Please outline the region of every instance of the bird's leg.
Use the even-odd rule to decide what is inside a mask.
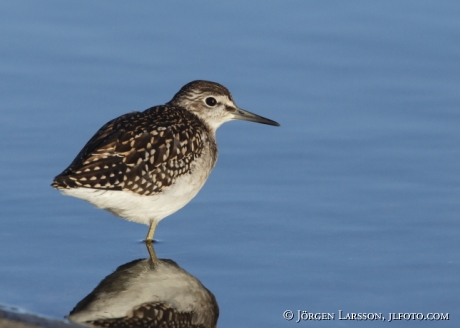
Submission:
[[[155,230],[157,223],[157,221],[153,220],[150,225],[148,233],[146,237],[146,243],[151,243],[153,242],[153,238]]]
[[[158,261],[153,245],[153,243],[152,242],[146,241],[146,246],[150,256],[150,259],[153,265],[154,264]]]

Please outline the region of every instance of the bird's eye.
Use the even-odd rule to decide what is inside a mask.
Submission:
[[[206,104],[209,106],[214,107],[217,103],[216,99],[212,97],[209,97],[205,99]]]

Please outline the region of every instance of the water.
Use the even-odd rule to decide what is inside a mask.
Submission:
[[[204,1],[190,3],[110,2],[20,2],[0,3],[1,147],[0,294],[0,302],[58,318],[67,315],[71,309],[117,266],[148,255],[140,242],[148,227],[120,220],[82,201],[61,195],[49,186],[53,177],[65,168],[92,134],[103,124],[117,115],[167,102],[182,85],[197,78],[220,82],[231,90],[238,106],[282,123],[280,128],[241,122],[227,123],[218,130],[220,157],[216,168],[200,194],[185,208],[161,222],[156,233],[158,257],[172,259],[214,293],[220,308],[219,327],[293,327],[297,318],[287,322],[282,316],[284,310],[335,313],[335,320],[299,323],[319,327],[355,327],[356,321],[338,320],[338,311],[390,313],[450,313],[450,321],[398,321],[396,326],[459,326],[460,259],[459,186],[460,60],[460,5],[453,1],[389,1],[378,3],[359,1],[216,3]],[[379,326],[380,320],[364,324]]]

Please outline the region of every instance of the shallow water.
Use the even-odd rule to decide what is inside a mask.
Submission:
[[[158,257],[172,259],[214,293],[220,308],[219,327],[295,326],[296,318],[287,322],[282,315],[284,310],[335,313],[335,320],[299,323],[323,327],[355,327],[356,321],[338,320],[338,311],[390,313],[450,313],[450,321],[422,321],[431,326],[457,327],[459,323],[460,261],[459,187],[460,97],[460,5],[453,1],[413,1],[372,2],[360,1],[216,3],[208,2],[154,4],[146,2],[127,3],[9,2],[0,4],[2,113],[0,121],[1,167],[0,272],[0,302],[56,317],[66,316],[75,305],[120,264],[148,256],[142,243],[148,227],[120,220],[78,199],[63,196],[49,186],[53,177],[66,167],[88,139],[104,122],[124,113],[167,102],[184,83],[197,79],[216,80],[229,88],[239,106],[282,123],[280,128],[241,122],[226,123],[217,133],[220,151],[218,164],[202,191],[188,206],[158,224],[156,250]],[[419,321],[403,320],[396,325],[419,326]]]

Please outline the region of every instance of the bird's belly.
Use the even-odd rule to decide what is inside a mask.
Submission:
[[[85,188],[79,188],[65,189],[61,190],[63,194],[86,200],[99,208],[104,209],[118,216],[127,220],[149,225],[153,221],[159,221],[175,212],[187,204],[198,192],[203,186],[209,172],[206,172],[205,177],[198,177],[192,174],[186,174],[176,179],[175,183],[170,186],[158,194],[148,196],[140,195],[130,191],[124,190],[109,190]]]

